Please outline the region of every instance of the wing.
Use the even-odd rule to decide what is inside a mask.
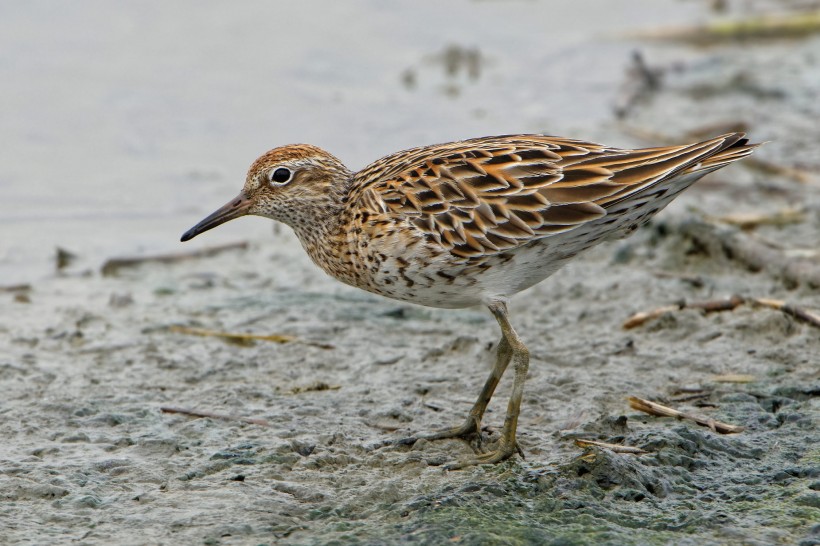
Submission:
[[[427,237],[431,238],[455,255],[464,258],[490,255],[519,247],[537,239],[568,231],[606,215],[609,207],[685,171],[693,171],[701,165],[712,170],[748,154],[728,153],[731,157],[724,162],[706,160],[733,146],[746,144],[740,134],[724,136],[691,145],[637,150],[623,150],[581,141],[536,135],[517,135],[481,138],[408,150],[380,159],[356,174],[361,190],[370,194],[367,201],[380,203],[379,212],[403,216]]]

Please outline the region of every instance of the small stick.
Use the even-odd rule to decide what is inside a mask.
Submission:
[[[802,307],[788,304],[785,301],[762,298],[752,298],[751,301],[759,305],[775,309],[780,311],[797,319],[808,323],[816,327],[820,327],[820,314],[810,311]]]
[[[625,329],[631,329],[641,325],[651,320],[658,318],[666,313],[680,310],[682,307],[679,305],[670,305],[643,312],[638,312],[629,317],[621,326]]]
[[[728,311],[733,310],[743,304],[754,304],[777,310],[812,326],[820,328],[820,314],[800,306],[789,304],[784,301],[764,298],[745,298],[735,295],[727,299],[711,300],[701,302],[683,303],[661,307],[648,311],[636,313],[626,319],[622,325],[623,329],[630,329],[642,325],[667,313],[689,308],[700,309],[706,312]]]
[[[756,170],[765,174],[770,174],[782,176],[789,178],[802,184],[809,184],[816,180],[816,176],[809,172],[798,168],[784,166],[773,163],[757,158],[748,158],[751,160],[745,162],[746,167],[751,169]]]
[[[772,247],[771,243],[762,241],[757,237],[750,237],[732,228],[721,228],[713,224],[698,222],[688,222],[680,226],[681,233],[699,243],[713,258],[729,258],[742,264],[752,271],[766,271],[776,277],[780,277],[788,286],[805,285],[811,288],[820,288],[820,263],[815,259],[808,259],[812,256],[801,252],[793,257],[789,251],[782,251]]]
[[[744,303],[744,299],[740,296],[734,295],[729,298],[688,303],[684,302],[678,304],[665,306],[648,311],[636,313],[629,317],[621,326],[625,329],[629,329],[634,328],[659,317],[666,313],[689,308],[698,309],[709,312],[732,310]]]
[[[659,278],[680,280],[689,284],[696,288],[700,288],[704,286],[704,279],[698,275],[679,273],[671,271],[661,270],[656,270],[651,273],[656,277]]]
[[[722,375],[717,375],[712,377],[711,380],[715,382],[734,383],[750,383],[756,381],[757,378],[753,375],[743,374],[724,374]]]
[[[578,446],[583,448],[590,447],[599,447],[607,449],[617,453],[640,455],[649,453],[649,452],[639,448],[631,446],[627,446],[602,442],[598,441],[581,439],[577,439],[573,442]]]
[[[728,298],[715,300],[710,300],[699,302],[695,302],[684,304],[684,308],[689,308],[700,309],[706,312],[712,312],[732,310],[743,304],[745,300],[741,296],[733,295]]]
[[[689,414],[646,400],[637,397],[631,396],[628,398],[631,408],[656,416],[673,417],[680,419],[690,420],[702,426],[705,426],[716,432],[723,434],[743,432],[744,427],[732,425],[720,422],[713,419]]]
[[[0,286],[0,292],[26,292],[31,291],[32,288],[30,284],[19,284],[13,285]]]
[[[668,41],[679,41],[695,45],[708,45],[728,41],[797,38],[817,32],[820,28],[820,14],[810,11],[805,13],[757,16],[739,20],[720,20],[696,26],[661,27],[642,32],[632,33],[631,36],[636,38]]]
[[[664,70],[648,66],[640,51],[635,51],[632,56],[632,61],[628,68],[624,85],[622,90],[616,98],[615,113],[618,118],[625,118],[640,101],[644,100],[660,88]]]
[[[707,221],[723,223],[737,226],[744,230],[750,230],[762,225],[768,225],[781,226],[796,223],[802,223],[805,219],[805,214],[803,210],[795,208],[786,208],[774,213],[736,213],[719,216],[706,216]]]
[[[268,341],[282,344],[296,341],[297,338],[293,336],[277,334],[266,335],[245,333],[233,333],[206,329],[173,325],[168,328],[171,332],[207,337],[219,337],[235,343],[247,344],[252,341]]]
[[[288,391],[291,394],[299,394],[309,392],[332,390],[337,390],[341,389],[341,385],[331,385],[325,382],[321,381],[317,381],[305,386],[300,386],[294,387]]]
[[[272,334],[266,335],[258,334],[226,332],[206,329],[182,326],[178,325],[173,325],[167,329],[172,332],[205,337],[218,337],[230,342],[242,345],[247,345],[251,344],[255,341],[267,341],[281,344],[293,342],[316,347],[327,350],[336,348],[331,344],[301,340],[294,336],[279,334]]]
[[[271,427],[270,423],[263,419],[248,418],[223,414],[179,408],[163,406],[159,409],[164,413],[189,415],[188,416],[203,418],[209,418],[227,421],[236,421],[267,427]]]
[[[104,263],[101,269],[102,276],[110,276],[115,275],[121,268],[134,267],[146,263],[164,263],[162,264],[174,263],[187,260],[209,257],[228,251],[239,250],[245,250],[249,246],[248,242],[238,242],[206,248],[190,252],[138,257],[111,258]]]

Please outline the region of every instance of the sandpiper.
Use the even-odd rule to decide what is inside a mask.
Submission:
[[[503,461],[517,452],[516,430],[529,359],[528,350],[510,322],[507,309],[508,298],[545,279],[573,257],[603,241],[628,235],[701,177],[750,154],[757,145],[749,144],[743,133],[731,133],[693,144],[632,150],[614,148],[579,140],[539,135],[514,135],[486,137],[405,150],[379,159],[358,172],[352,172],[335,157],[316,146],[301,144],[276,147],[252,163],[240,194],[184,234],[182,242],[242,215],[260,215],[291,226],[311,259],[328,274],[348,284],[386,297],[431,307],[456,308],[485,304],[497,320],[502,336],[497,348],[496,362],[464,424],[417,438],[436,439],[480,435],[483,414],[503,373],[512,361],[515,378],[498,447],[448,468]]]

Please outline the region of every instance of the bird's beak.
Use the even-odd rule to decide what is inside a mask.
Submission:
[[[242,216],[247,215],[252,202],[245,192],[241,192],[238,196],[205,218],[182,235],[181,240],[183,242],[187,241],[202,233],[229,221]]]

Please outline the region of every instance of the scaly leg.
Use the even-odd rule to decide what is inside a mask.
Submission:
[[[523,394],[523,386],[527,376],[529,361],[529,352],[509,322],[506,304],[503,300],[490,301],[488,306],[498,322],[502,331],[503,338],[509,351],[509,356],[508,360],[513,362],[515,374],[512,391],[499,444],[496,450],[479,455],[475,458],[464,462],[453,463],[445,467],[450,470],[454,470],[477,464],[491,464],[505,460],[517,452],[516,435],[517,422]],[[478,408],[486,389],[490,387],[490,396],[498,381],[490,385],[495,375],[491,375],[474,409]]]
[[[466,420],[462,425],[440,431],[424,434],[403,440],[400,443],[412,443],[419,439],[435,440],[449,438],[461,438],[465,439],[474,434],[480,433],[482,419],[488,404],[502,376],[509,364],[513,354],[506,337],[502,337],[498,345],[496,362]]]

